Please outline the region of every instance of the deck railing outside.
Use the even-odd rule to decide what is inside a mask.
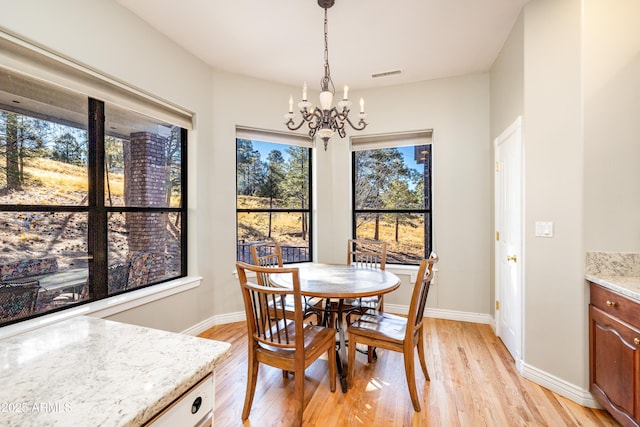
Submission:
[[[284,264],[291,263],[312,261],[309,258],[309,248],[305,246],[293,246],[280,244]],[[262,242],[245,242],[239,241],[237,245],[237,260],[240,261],[251,264],[253,263],[250,246]]]

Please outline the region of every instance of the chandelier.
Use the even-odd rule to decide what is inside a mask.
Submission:
[[[331,77],[328,56],[328,30],[327,9],[333,6],[335,0],[318,0],[318,5],[324,9],[324,75],[321,80],[320,107],[316,108],[307,100],[307,86],[305,81],[303,88],[302,99],[298,105],[302,118],[299,124],[295,125],[293,109],[293,96],[289,97],[289,111],[285,116],[287,128],[293,131],[300,129],[307,122],[309,130],[308,134],[312,139],[317,133],[323,141],[326,150],[329,139],[337,132],[341,138],[345,138],[345,122],[349,124],[354,130],[361,131],[367,126],[366,117],[364,110],[364,99],[360,99],[359,122],[355,126],[350,119],[349,114],[352,103],[348,98],[348,85],[344,86],[343,99],[337,103],[337,107],[333,107],[333,97],[335,93],[335,87]]]

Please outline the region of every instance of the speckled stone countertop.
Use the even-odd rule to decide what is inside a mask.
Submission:
[[[586,270],[585,279],[639,302],[640,302],[640,253],[622,252],[588,252],[586,260]]]
[[[0,340],[0,426],[139,426],[147,421],[211,372],[219,361],[223,360],[229,352],[230,344],[201,338],[83,316],[67,320],[35,330]]]

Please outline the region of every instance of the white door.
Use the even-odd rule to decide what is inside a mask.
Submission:
[[[496,311],[496,332],[514,358],[517,366],[520,366],[522,350],[523,284],[523,205],[523,172],[521,118],[520,117],[495,140],[495,211],[496,243],[495,247]]]

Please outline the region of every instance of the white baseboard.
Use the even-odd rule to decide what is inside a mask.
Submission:
[[[181,332],[184,334],[195,336],[201,333],[214,326],[225,324],[245,321],[245,314],[244,310],[239,312],[235,312],[218,315],[213,316]]]
[[[535,367],[522,362],[522,367],[521,371],[522,376],[534,382],[539,385],[567,398],[583,406],[593,408],[602,408],[602,406],[597,402],[589,391],[575,385],[552,375]]]
[[[427,308],[425,311],[425,316],[435,318],[486,324],[493,324],[493,319],[490,315],[477,313],[455,311],[451,310],[433,309]],[[213,316],[181,332],[190,335],[197,335],[214,326],[224,324],[245,321],[245,314],[243,310],[242,312],[227,313]],[[393,304],[385,304],[385,311],[395,314],[404,315],[408,315],[408,306]]]
[[[493,322],[493,318],[488,314],[474,313],[440,309],[427,308],[425,311],[425,317],[469,322],[476,323],[487,324],[491,325]],[[391,304],[385,303],[384,310],[390,313],[404,315],[408,315],[408,306],[404,305]]]

